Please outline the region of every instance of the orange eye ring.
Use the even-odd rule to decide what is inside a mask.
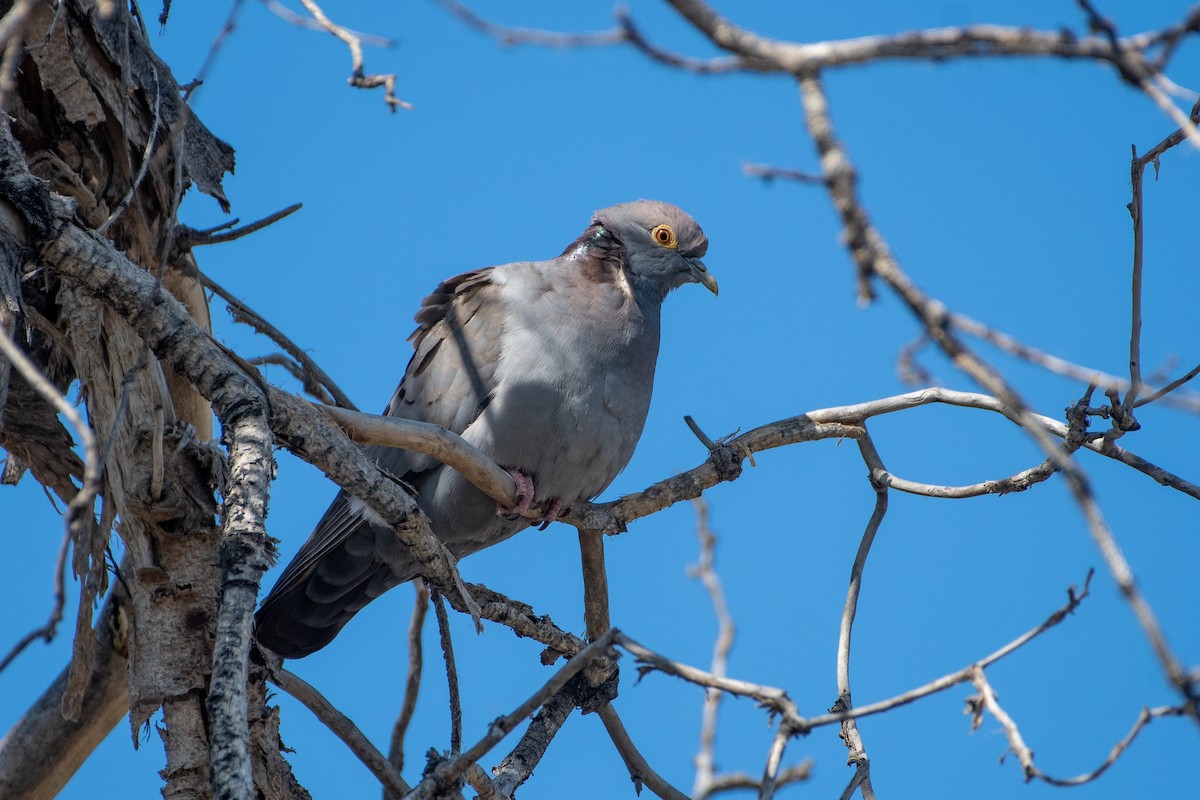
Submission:
[[[652,229],[651,234],[654,241],[659,245],[665,248],[672,249],[676,249],[678,245],[676,234],[670,225],[664,223],[659,225]]]

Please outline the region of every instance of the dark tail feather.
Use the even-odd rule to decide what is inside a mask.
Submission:
[[[390,530],[363,525],[350,537],[298,575],[285,573],[263,602],[256,616],[256,638],[259,645],[286,659],[301,658],[329,644],[356,613],[387,590],[412,577],[412,571],[400,577],[389,564],[381,562],[377,547],[371,540],[377,537],[394,542],[395,538]]]

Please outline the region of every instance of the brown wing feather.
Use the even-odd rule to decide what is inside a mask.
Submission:
[[[396,571],[406,555],[389,529],[371,524],[353,507],[353,499],[341,491],[264,601],[258,615],[258,640],[283,655],[294,658],[323,646],[357,610],[386,589],[415,575]],[[415,349],[400,383],[386,409],[385,415],[434,423],[461,434],[484,410],[494,389],[504,321],[499,295],[500,287],[491,282],[491,268],[466,273],[441,283],[423,303],[415,318],[419,325],[410,338]],[[366,451],[387,473],[409,484],[420,484],[423,474],[442,465],[427,455],[394,448],[371,446]]]

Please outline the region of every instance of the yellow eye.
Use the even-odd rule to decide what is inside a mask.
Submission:
[[[676,235],[670,225],[666,224],[661,224],[652,229],[651,235],[655,242],[661,246],[670,249],[676,249],[678,245]]]

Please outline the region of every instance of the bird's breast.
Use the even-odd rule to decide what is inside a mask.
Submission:
[[[507,320],[497,375],[497,387],[491,402],[466,437],[505,468],[519,468],[534,476],[538,498],[559,498],[568,503],[600,494],[626,465],[641,433],[649,406],[658,348],[657,324],[649,325],[638,308],[625,309],[625,319],[616,318],[611,308],[564,308],[551,303],[520,309]]]

